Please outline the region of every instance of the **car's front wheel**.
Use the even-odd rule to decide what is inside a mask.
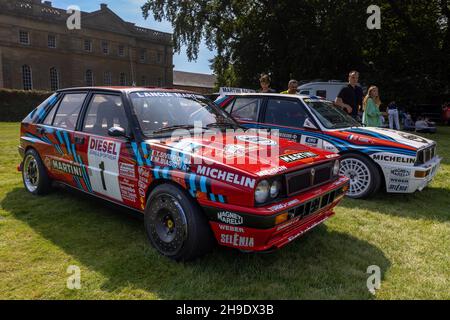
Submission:
[[[350,188],[347,196],[356,199],[362,199],[370,197],[378,191],[381,181],[380,175],[375,165],[370,159],[358,154],[347,154],[342,157],[340,170],[340,174],[350,178]]]
[[[150,241],[159,253],[177,261],[189,261],[205,254],[211,250],[215,242],[208,222],[198,206],[185,192],[175,185],[169,184],[164,184],[156,187],[151,193],[147,202],[144,219],[146,232]]]
[[[22,176],[24,185],[27,191],[35,195],[43,195],[49,192],[51,188],[51,182],[48,176],[44,165],[37,151],[33,149],[29,149],[25,154],[22,167]]]

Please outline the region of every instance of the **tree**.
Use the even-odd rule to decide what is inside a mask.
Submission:
[[[322,0],[256,0],[252,1],[236,0],[151,0],[142,7],[144,18],[152,13],[156,20],[168,19],[174,27],[173,41],[175,51],[179,53],[181,46],[186,46],[189,59],[196,60],[200,43],[204,39],[209,48],[217,50],[217,54],[211,63],[220,85],[230,84],[254,88],[258,86],[258,75],[263,72],[271,72],[275,88],[285,88],[289,79],[345,79],[349,70],[354,69],[361,71],[361,79],[366,85],[378,84],[385,99],[421,102],[450,92],[450,30],[448,26],[450,15],[449,3],[445,0],[386,0],[382,1],[366,0],[338,1]],[[380,5],[382,12],[382,30],[367,30],[367,7],[374,3]]]

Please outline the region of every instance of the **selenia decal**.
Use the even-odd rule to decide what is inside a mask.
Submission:
[[[118,175],[119,171],[119,158],[121,143],[114,141],[89,137],[88,156],[89,174],[93,191],[117,200],[122,201],[122,198],[120,190]]]

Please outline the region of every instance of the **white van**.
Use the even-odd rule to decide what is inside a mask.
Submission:
[[[335,101],[335,100],[342,88],[348,86],[348,83],[339,81],[332,80],[327,82],[313,82],[302,85],[298,87],[299,94],[304,95],[316,96],[324,98],[330,101]]]

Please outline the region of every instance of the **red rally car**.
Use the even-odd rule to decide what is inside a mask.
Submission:
[[[244,130],[227,114],[203,96],[187,92],[158,89],[105,87],[91,88],[60,89],[27,116],[22,122],[19,151],[23,159],[19,167],[22,172],[25,188],[34,195],[46,194],[56,182],[143,213],[146,232],[152,245],[162,254],[176,260],[190,260],[208,252],[215,243],[249,252],[273,250],[284,246],[333,215],[333,209],[348,190],[348,179],[339,175],[339,156],[287,140],[266,138]],[[272,157],[259,155],[263,150],[267,150]],[[223,160],[217,161],[219,153]],[[231,141],[229,132],[233,132]]]

